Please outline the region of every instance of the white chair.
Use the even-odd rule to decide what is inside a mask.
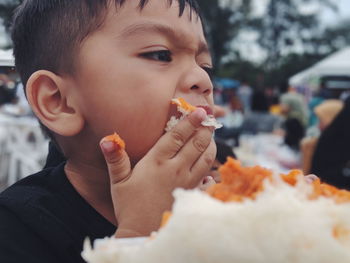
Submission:
[[[13,118],[15,119],[6,126],[7,132],[6,141],[5,139],[3,158],[1,169],[3,178],[5,172],[7,180],[5,182],[8,186],[30,174],[34,173],[41,170],[47,153],[47,142],[42,133],[36,120],[29,118]]]

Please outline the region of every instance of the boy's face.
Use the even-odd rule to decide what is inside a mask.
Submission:
[[[108,15],[103,26],[84,40],[81,46],[78,58],[77,72],[73,79],[75,97],[86,121],[87,133],[94,144],[104,136],[116,131],[126,142],[128,152],[133,162],[139,160],[154,144],[164,132],[164,128],[174,110],[170,103],[171,98],[183,97],[193,105],[200,105],[213,107],[212,86],[209,76],[203,68],[212,66],[201,23],[194,12],[191,20],[188,6],[183,15],[179,18],[179,9],[176,1],[169,7],[166,0],[150,0],[141,12],[138,8],[139,0],[126,1],[120,9],[115,11],[114,3],[110,6]]]

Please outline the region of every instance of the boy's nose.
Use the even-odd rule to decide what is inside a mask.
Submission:
[[[204,86],[199,87],[198,85],[195,85],[191,87],[191,90],[196,91],[198,91],[200,93],[210,94],[211,89],[210,88],[202,89],[203,88],[200,88]]]
[[[185,88],[187,92],[190,91],[195,92],[200,94],[209,95],[212,93],[213,87],[212,83],[209,76],[205,70],[200,67],[196,67],[191,70],[186,71],[182,79],[182,85],[181,85],[184,90]]]

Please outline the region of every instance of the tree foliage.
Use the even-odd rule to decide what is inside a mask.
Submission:
[[[305,43],[306,48],[308,52],[312,52],[318,54],[330,53],[338,50],[350,44],[350,19],[348,20],[340,21],[339,23],[330,27],[326,28],[319,34],[314,36]]]
[[[258,67],[261,70],[250,71],[250,82],[256,86],[263,86],[278,87],[285,90],[289,78],[293,75],[309,67],[329,54],[350,44],[350,21],[344,21],[330,28],[321,28],[318,13],[308,13],[301,10],[304,4],[313,3],[329,8],[336,12],[337,8],[335,0],[270,0],[263,16],[249,20],[249,24],[246,30],[253,30],[258,33],[257,44],[266,52],[267,56]],[[240,76],[235,68],[250,62],[239,61],[240,64],[230,62],[227,65],[232,73],[231,77],[239,79],[246,79],[246,73]],[[252,69],[257,65],[252,65]]]
[[[278,67],[285,57],[297,50],[300,54],[310,52],[315,53],[315,50],[307,50],[307,47],[312,47],[310,45],[319,33],[320,29],[320,21],[317,13],[307,13],[301,11],[303,5],[312,2],[334,8],[333,2],[326,0],[270,0],[266,12],[263,16],[252,21],[251,27],[259,33],[258,44],[265,50],[267,54],[266,60],[264,62],[267,68],[273,70]]]
[[[3,25],[4,25],[8,33],[11,25],[11,23],[12,17],[15,10],[18,5],[24,1],[22,0],[2,0],[0,3],[0,17],[1,17],[3,21]]]
[[[246,0],[240,2],[242,3],[237,3],[237,1],[226,1],[226,4],[222,4],[222,1],[218,0],[200,0],[198,2],[204,17],[204,22],[206,26],[207,37],[211,47],[213,60],[216,69],[219,69],[221,64],[221,59],[230,52],[233,52],[231,45],[231,42],[245,26],[251,10],[252,0]]]

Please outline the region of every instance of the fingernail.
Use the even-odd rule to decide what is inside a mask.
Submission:
[[[205,119],[207,115],[206,111],[202,108],[196,108],[196,110],[192,112],[193,116],[194,116],[201,120],[205,120]]]
[[[100,144],[103,151],[108,154],[108,153],[112,153],[112,152],[116,151],[116,144],[114,142],[110,141],[102,141],[101,144]]]
[[[117,133],[114,133],[114,134],[107,136],[102,139],[100,143],[102,149],[105,153],[109,153],[123,149],[125,149],[125,143]]]

